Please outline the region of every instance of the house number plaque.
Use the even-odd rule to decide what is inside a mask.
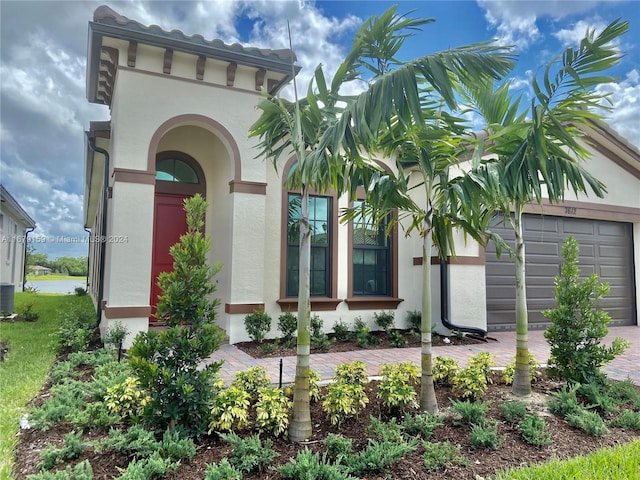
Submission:
[[[576,215],[577,213],[577,208],[575,207],[565,207],[565,214],[570,215]]]

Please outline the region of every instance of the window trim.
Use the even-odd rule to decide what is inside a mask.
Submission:
[[[338,276],[338,200],[335,190],[320,194],[312,190],[308,193],[313,196],[319,196],[329,198],[331,215],[329,219],[330,237],[329,253],[330,257],[329,268],[329,296],[314,296],[310,297],[312,311],[333,311],[344,300],[337,298]],[[276,302],[280,307],[282,311],[295,311],[298,307],[298,297],[287,297],[286,292],[286,280],[287,270],[286,266],[287,250],[288,197],[290,193],[299,195],[301,193],[286,188],[286,180],[291,167],[297,162],[296,157],[291,157],[283,167],[281,198],[281,230],[280,253],[280,297]]]

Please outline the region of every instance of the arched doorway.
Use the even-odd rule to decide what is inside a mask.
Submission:
[[[171,246],[178,242],[181,235],[186,232],[186,217],[183,206],[184,199],[199,193],[204,197],[206,192],[205,175],[198,162],[190,156],[182,152],[176,151],[167,151],[156,154],[156,176],[154,202],[154,214],[151,291],[150,304],[152,308],[152,314],[151,321],[155,321],[156,306],[161,292],[157,283],[158,277],[160,273],[173,270],[173,260],[169,252]]]

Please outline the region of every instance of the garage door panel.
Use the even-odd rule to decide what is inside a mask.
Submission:
[[[560,273],[562,243],[567,236],[573,234],[580,246],[579,266],[582,279],[594,273],[600,275],[600,280],[610,282],[610,294],[601,301],[600,307],[607,310],[612,318],[612,324],[629,325],[635,324],[635,291],[633,271],[633,244],[631,224],[586,219],[525,215],[523,219],[526,259],[528,313],[530,328],[545,328],[550,322],[540,313],[546,309],[555,307],[554,292],[554,277]],[[486,250],[486,281],[488,326],[489,330],[515,329],[515,267],[508,255],[503,255],[499,261],[496,257],[494,245],[489,245]],[[493,229],[504,237],[513,239],[513,231],[501,222],[496,222]]]

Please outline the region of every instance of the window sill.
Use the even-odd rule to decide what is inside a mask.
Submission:
[[[337,305],[343,301],[343,299],[323,297],[311,297],[311,311],[332,311],[336,310]],[[281,298],[275,302],[281,307],[281,311],[287,311],[292,312],[297,310],[298,306],[298,298]]]
[[[349,310],[363,310],[386,309],[397,309],[398,305],[405,300],[404,299],[395,297],[371,297],[364,296],[360,297],[350,297],[344,300],[348,306]]]

